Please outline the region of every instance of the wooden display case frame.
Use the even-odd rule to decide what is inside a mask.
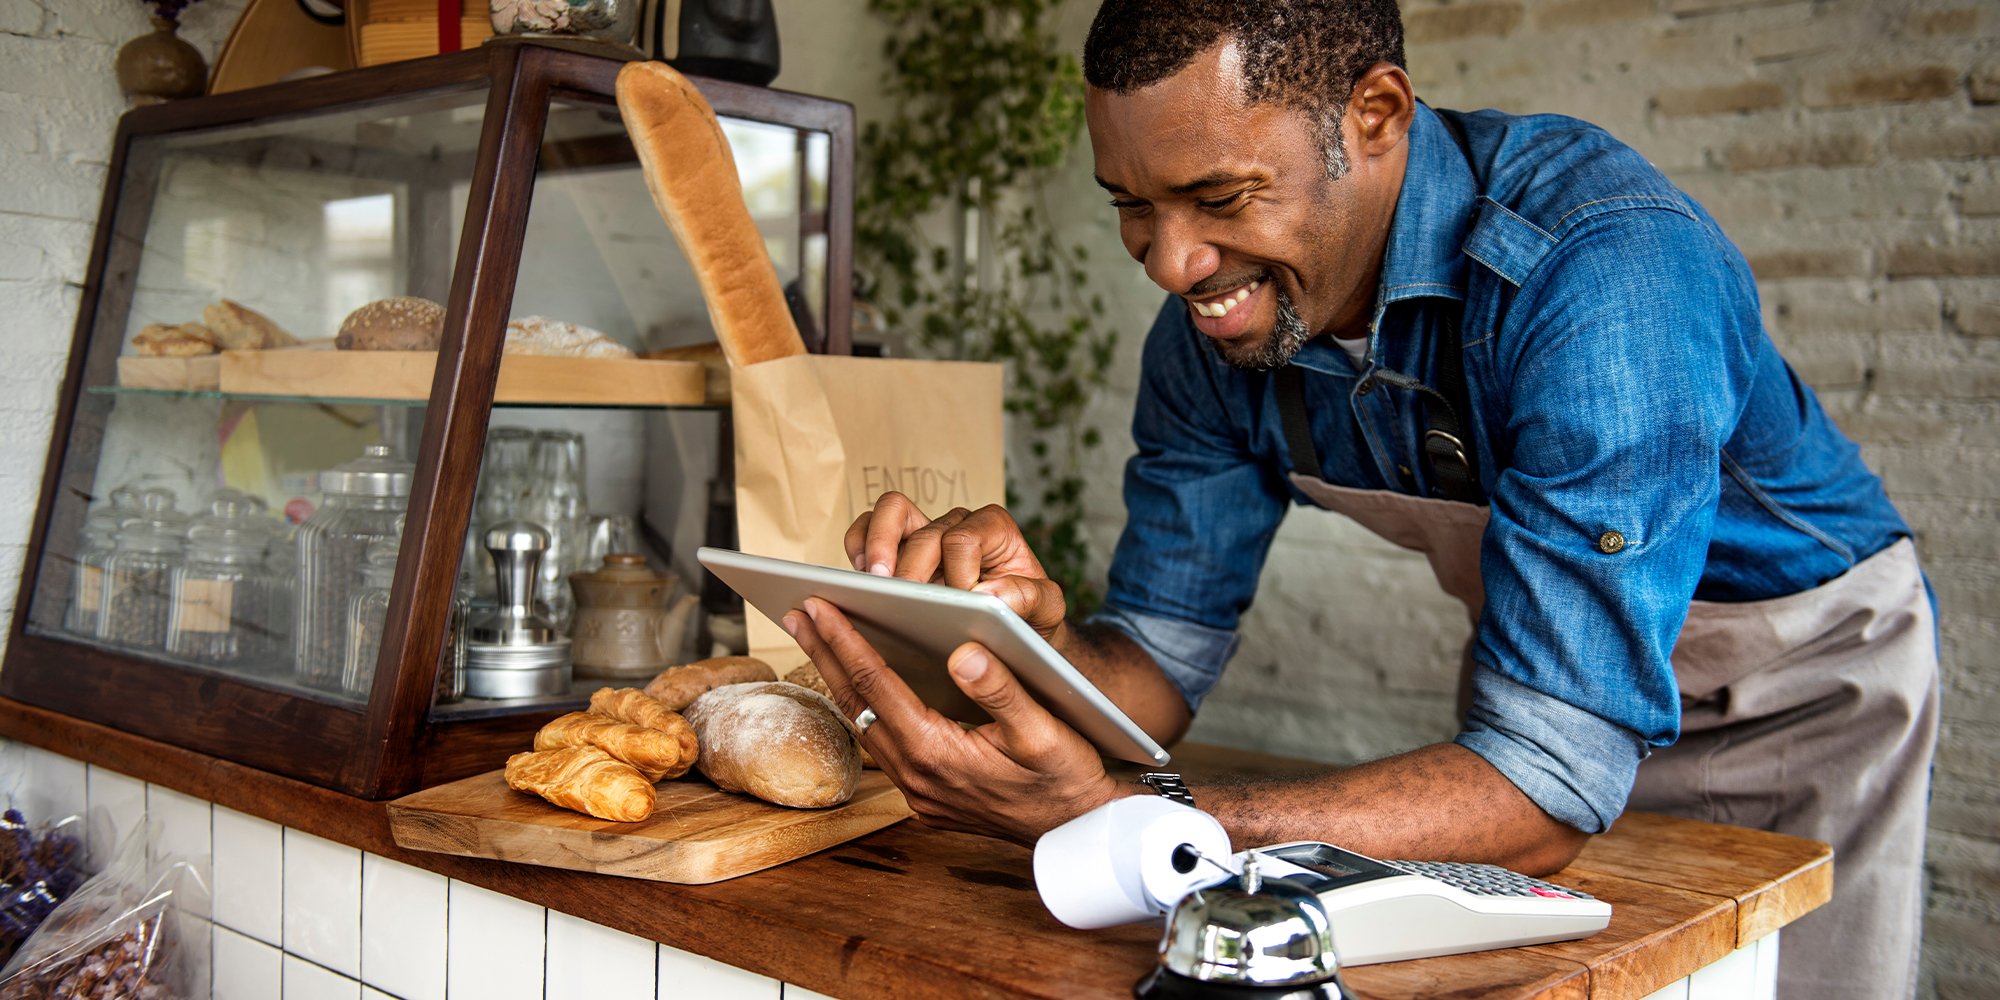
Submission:
[[[436,675],[448,637],[452,595],[492,406],[538,164],[557,154],[565,165],[615,162],[618,144],[592,141],[587,149],[550,150],[542,140],[552,98],[611,101],[615,77],[625,60],[550,45],[505,42],[460,52],[133,110],[118,127],[0,680],[1,696],[367,799],[384,799],[494,768],[562,707],[544,707],[482,718],[432,714]],[[246,124],[302,114],[389,105],[408,97],[488,87],[461,237],[450,280],[442,342],[430,386],[403,542],[375,684],[365,706],[314,699],[209,670],[117,652],[28,628],[36,593],[61,594],[69,581],[66,559],[43,567],[49,537],[76,538],[85,504],[56,504],[59,494],[92,496],[94,469],[65,466],[71,446],[97,448],[105,428],[77,425],[84,387],[115,385],[116,352],[89,349],[100,320],[122,325],[131,304],[151,198],[120,201],[135,137]],[[826,133],[830,144],[826,212],[810,224],[827,236],[825,333],[813,351],[850,354],[855,130],[853,108],[846,103],[722,81],[695,79],[719,115]]]

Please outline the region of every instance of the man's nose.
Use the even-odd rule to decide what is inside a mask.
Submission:
[[[1197,228],[1174,219],[1159,219],[1155,225],[1152,239],[1143,258],[1144,268],[1150,279],[1168,293],[1183,294],[1219,270],[1219,251],[1199,234]]]

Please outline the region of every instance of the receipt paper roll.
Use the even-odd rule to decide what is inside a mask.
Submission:
[[[1096,929],[1139,921],[1167,913],[1186,893],[1225,881],[1231,872],[1204,861],[1188,864],[1193,856],[1176,851],[1184,845],[1221,864],[1233,864],[1228,837],[1218,820],[1199,810],[1158,796],[1138,795],[1114,800],[1045,833],[1034,848],[1033,867],[1037,889],[1047,909],[1061,922],[1076,929]]]

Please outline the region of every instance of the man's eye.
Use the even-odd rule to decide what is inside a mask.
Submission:
[[[1238,192],[1227,195],[1221,198],[1198,200],[1197,204],[1201,208],[1207,210],[1217,210],[1226,208],[1240,200],[1242,193]]]
[[[1108,203],[1114,208],[1122,211],[1139,209],[1145,207],[1145,202],[1139,200],[1127,199],[1113,199]]]

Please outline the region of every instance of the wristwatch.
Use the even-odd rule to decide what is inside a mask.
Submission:
[[[1190,807],[1195,807],[1194,799],[1180,774],[1171,772],[1150,772],[1141,774],[1137,780],[1160,796]]]

